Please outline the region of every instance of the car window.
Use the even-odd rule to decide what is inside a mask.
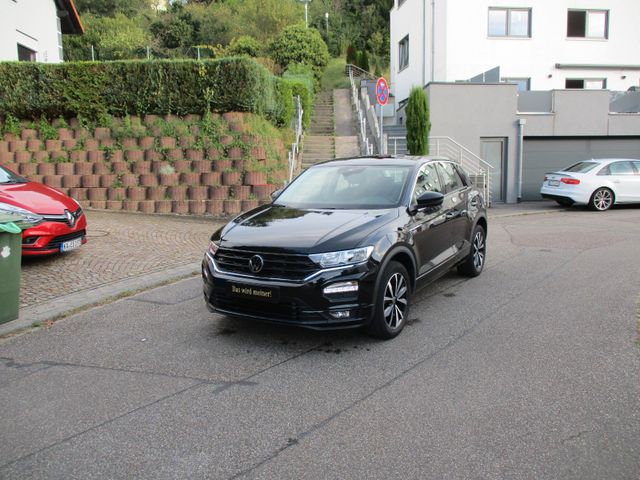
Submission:
[[[640,161],[635,161],[633,162],[632,162],[636,169],[636,174],[639,175],[640,175]]]
[[[466,185],[465,184],[455,168],[452,164],[447,162],[440,163],[440,172],[442,176],[443,184],[446,193],[451,192],[461,188]]]
[[[11,171],[0,166],[0,184],[21,183],[26,183],[27,179],[14,173]]]
[[[276,204],[297,208],[362,209],[387,208],[399,205],[410,173],[413,167],[408,165],[346,165],[342,163],[329,163],[307,169],[288,187],[276,198]]]
[[[443,189],[438,176],[435,164],[431,163],[425,165],[420,169],[413,192],[412,199],[412,203],[416,203],[418,197],[425,193],[430,191],[433,192],[443,193]]]
[[[634,169],[630,161],[621,161],[619,162],[614,162],[603,168],[597,175],[634,175],[635,173]]]
[[[591,170],[599,164],[595,162],[580,162],[566,168],[560,171],[566,172],[585,173]]]

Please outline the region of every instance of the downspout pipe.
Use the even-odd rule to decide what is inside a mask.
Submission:
[[[435,0],[431,0],[431,76],[430,81],[432,82],[434,81],[435,63]]]
[[[423,31],[422,40],[422,81],[421,86],[422,84],[423,88],[426,83],[426,27],[427,5],[427,0],[423,0],[423,24],[422,33]]]
[[[518,119],[518,169],[517,167],[518,174],[518,180],[517,201],[519,204],[522,200],[522,184],[523,168],[524,146],[524,128],[526,124],[526,119]]]

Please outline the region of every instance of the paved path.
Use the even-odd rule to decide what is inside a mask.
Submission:
[[[451,273],[415,296],[409,327],[394,341],[377,342],[356,332],[317,333],[237,321],[208,313],[202,303],[200,278],[192,278],[90,310],[31,333],[0,341],[0,478],[201,478],[390,479],[395,478],[634,479],[640,476],[640,351],[637,341],[636,308],[640,274],[640,208],[597,213],[576,209],[548,214],[511,216],[505,209],[490,222],[488,264],[481,278],[465,279]]]

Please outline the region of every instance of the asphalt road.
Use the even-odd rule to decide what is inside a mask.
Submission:
[[[468,281],[452,273],[414,296],[411,323],[395,341],[379,342],[356,333],[320,333],[253,324],[209,314],[203,304],[198,277],[81,313],[42,330],[0,341],[0,479],[50,478],[381,479],[399,478],[640,479],[640,348],[637,344],[637,302],[640,289],[640,208],[629,208],[600,214],[577,209],[550,214],[498,218],[490,222],[488,265],[482,276]]]

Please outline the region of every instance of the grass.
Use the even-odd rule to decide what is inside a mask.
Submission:
[[[331,58],[321,79],[321,90],[332,90],[338,88],[350,88],[350,82],[348,76],[345,75],[345,69],[346,63],[344,58],[340,57],[338,58]]]

